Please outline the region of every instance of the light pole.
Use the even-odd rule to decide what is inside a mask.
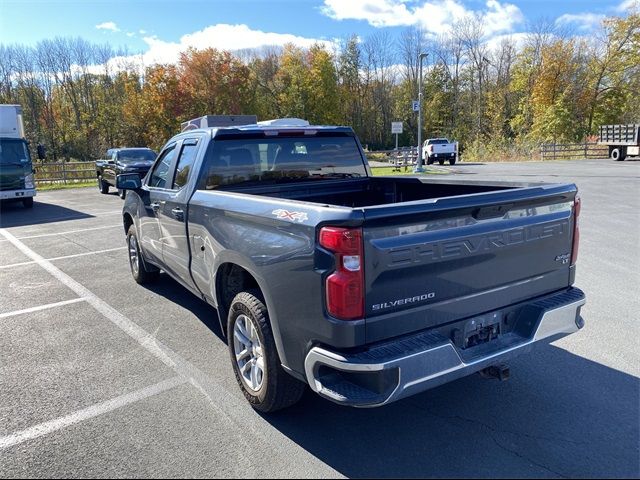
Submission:
[[[482,131],[482,119],[484,107],[483,98],[482,86],[483,70],[484,70],[483,66],[490,65],[491,63],[487,58],[483,56],[480,63],[479,76],[479,91],[478,100],[479,104],[478,111],[478,126],[477,139],[479,139],[481,135]]]
[[[425,58],[429,55],[426,53],[421,53],[418,55],[419,67],[418,98],[418,154],[416,168],[414,169],[414,173],[419,173],[424,172],[422,154],[422,116],[421,112],[422,106],[422,64],[423,58]]]

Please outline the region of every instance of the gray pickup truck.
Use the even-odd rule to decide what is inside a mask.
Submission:
[[[346,127],[258,125],[197,129],[178,134],[165,145],[144,181],[136,174],[118,175],[117,188],[129,190],[122,213],[133,277],[139,284],[154,280],[162,270],[214,308],[227,339],[233,370],[246,399],[258,410],[270,412],[298,402],[306,385],[323,397],[340,404],[361,407],[378,407],[475,372],[503,375],[505,362],[541,341],[550,341],[577,331],[585,324],[579,313],[586,297],[574,286],[580,204],[574,184],[537,184],[489,183],[425,178],[373,177],[362,148],[352,129]]]

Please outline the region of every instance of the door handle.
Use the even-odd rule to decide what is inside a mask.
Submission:
[[[175,208],[171,210],[172,213],[177,220],[182,221],[184,218],[184,213],[182,209],[180,208]]]

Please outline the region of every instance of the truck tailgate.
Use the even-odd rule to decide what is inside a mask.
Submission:
[[[436,154],[453,153],[455,152],[455,144],[451,143],[447,144],[433,144],[431,145],[432,149],[432,154]]]
[[[550,185],[427,200],[364,209],[365,306],[367,342],[372,342],[474,316],[570,286],[573,280],[570,264],[573,235],[573,203],[577,191],[575,185]]]

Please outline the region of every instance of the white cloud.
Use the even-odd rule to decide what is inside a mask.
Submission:
[[[592,30],[598,27],[602,21],[606,17],[604,14],[586,13],[579,14],[565,14],[557,18],[555,22],[558,25],[575,25],[579,30],[586,31]]]
[[[143,29],[140,29],[139,32],[139,34],[144,35],[148,34],[147,33],[147,31]]]
[[[524,16],[518,7],[515,5],[507,3],[502,4],[496,0],[487,0],[487,10],[479,14],[484,22],[485,34],[490,35],[500,32],[508,32],[513,31],[514,25],[524,22]]]
[[[528,36],[531,34],[527,32],[517,32],[519,33],[514,33],[494,36],[486,42],[487,47],[490,53],[497,53],[500,49],[503,41],[508,41],[513,44],[516,50],[520,50],[526,43]]]
[[[413,14],[404,3],[396,0],[325,0],[321,12],[325,15],[336,20],[345,20],[350,19],[365,20],[372,25],[376,27],[388,27],[395,26],[412,25],[415,21]]]
[[[168,42],[160,39],[156,36],[148,36],[143,39],[150,49],[142,55],[146,64],[167,63],[176,63],[180,53],[190,48],[203,49],[211,47],[216,49],[234,51],[257,48],[268,46],[282,46],[289,43],[302,47],[309,47],[317,42],[326,47],[332,46],[332,42],[320,39],[302,37],[290,34],[283,34],[250,29],[247,25],[241,24],[232,25],[226,24],[218,24],[207,27],[202,30],[182,36],[179,42]]]
[[[134,37],[135,35],[135,33],[133,32],[127,32],[126,35],[128,37]]]
[[[103,30],[108,30],[113,32],[117,32],[120,31],[120,30],[114,22],[110,21],[108,22],[104,22],[95,26],[96,29]]]
[[[425,0],[415,6],[410,6],[406,0],[324,0],[324,5],[321,9],[323,14],[337,20],[363,20],[376,27],[385,27],[418,25],[433,34],[441,34],[449,32],[453,24],[457,21],[472,17],[480,18],[483,22],[486,36],[498,33],[510,32],[514,30],[514,25],[524,22],[524,17],[520,9],[515,5],[494,0],[487,0],[484,9],[478,10],[467,9],[459,0]]]
[[[636,9],[640,9],[640,0],[624,0],[616,7],[616,11],[617,11],[621,13],[627,12]]]

